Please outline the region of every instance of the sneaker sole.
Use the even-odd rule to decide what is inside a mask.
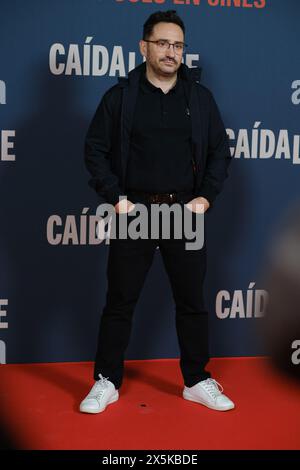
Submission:
[[[188,395],[184,394],[183,393],[183,398],[189,401],[195,402],[207,407],[216,411],[228,411],[235,408],[235,406],[234,404],[231,406],[227,408],[221,408],[215,407],[204,402],[199,399],[196,399]]]
[[[117,394],[118,395],[114,395],[106,405],[102,408],[97,410],[93,410],[83,409],[82,410],[81,405],[79,409],[81,411],[79,412],[92,414],[97,414],[104,411],[108,405],[109,405],[115,402],[119,399],[119,395]]]

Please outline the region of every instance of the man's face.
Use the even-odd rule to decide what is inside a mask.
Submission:
[[[165,76],[174,76],[181,64],[183,52],[176,52],[172,46],[167,49],[160,48],[157,44],[146,42],[142,40],[140,42],[140,50],[142,55],[146,57],[147,65],[151,67],[154,73]],[[177,42],[184,43],[184,35],[182,29],[176,24],[172,23],[160,22],[155,25],[151,35],[148,39],[152,41],[156,41],[162,39],[168,40],[172,44]]]

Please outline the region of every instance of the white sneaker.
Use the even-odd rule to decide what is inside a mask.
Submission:
[[[105,410],[106,406],[118,400],[119,396],[118,390],[116,390],[115,385],[110,381],[106,377],[105,379],[100,373],[99,376],[100,380],[96,381],[89,393],[80,404],[80,411],[87,413],[99,413]]]
[[[223,393],[223,387],[214,379],[209,378],[199,382],[195,385],[191,387],[184,387],[183,394],[184,399],[196,402],[215,410],[222,411],[226,411],[234,408],[235,406],[233,402],[225,395]]]

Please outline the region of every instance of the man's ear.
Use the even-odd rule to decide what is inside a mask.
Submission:
[[[139,44],[140,52],[142,56],[146,57],[147,51],[147,43],[145,41],[141,40],[140,39]]]

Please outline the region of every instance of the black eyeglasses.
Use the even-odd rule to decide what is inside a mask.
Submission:
[[[145,42],[153,43],[156,44],[159,49],[164,51],[169,49],[171,45],[172,47],[173,45],[174,52],[179,53],[185,52],[184,51],[187,46],[187,44],[180,42],[171,43],[167,40],[163,39],[155,40],[157,41],[150,40],[146,40],[144,39]]]

